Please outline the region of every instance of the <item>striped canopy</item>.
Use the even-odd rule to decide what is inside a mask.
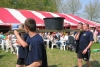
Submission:
[[[76,25],[80,22],[87,23],[91,26],[95,26],[99,25],[95,22],[84,19],[79,17],[72,14],[67,14],[59,13],[55,13],[43,11],[39,11],[29,10],[20,10],[16,9],[4,8],[0,8],[0,24],[17,24],[24,23],[25,19],[28,18],[34,18],[36,22],[37,26],[41,26],[44,25],[44,21],[43,18],[52,17],[64,17],[65,18],[64,21],[65,25],[66,23],[70,23],[70,25]]]

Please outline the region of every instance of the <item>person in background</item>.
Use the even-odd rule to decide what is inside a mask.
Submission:
[[[57,32],[56,35],[58,39],[59,42],[60,39],[60,34],[61,33]]]
[[[69,22],[67,25],[67,29],[70,29],[71,26]],[[70,35],[70,32],[65,32],[69,34],[67,35]]]
[[[2,31],[0,34],[0,36],[2,39],[3,41],[6,37],[5,33],[4,35]]]
[[[0,31],[0,45],[2,41],[2,36]]]
[[[3,32],[0,32],[0,37],[4,36],[3,35]]]
[[[50,33],[48,31],[47,38],[49,41],[50,39]]]
[[[100,44],[100,35],[98,35],[98,41]]]
[[[58,36],[57,38],[56,32],[53,32],[53,38],[58,41]]]
[[[3,51],[5,48],[5,43],[6,35],[4,33],[4,36],[2,31],[0,34],[0,44]]]
[[[74,32],[74,37],[76,44],[76,51],[74,52],[78,53],[78,48],[80,35],[83,33],[81,32]],[[83,23],[79,23],[77,29],[82,30],[83,28]]]
[[[94,43],[98,42],[97,41],[98,33],[97,29],[95,29],[93,35],[94,39]]]
[[[68,33],[66,33],[64,38],[65,40],[66,45],[69,45],[68,36],[69,36]]]
[[[17,39],[18,45],[18,51],[17,60],[16,67],[24,67],[25,63],[25,48],[22,46],[21,45],[19,41]],[[28,34],[20,33],[21,38],[24,40],[26,40],[26,39],[28,36]],[[24,24],[20,24],[19,27],[19,29],[24,29]]]
[[[96,27],[98,34],[98,41],[100,44],[100,31],[99,27]]]
[[[13,46],[11,43],[11,35],[7,33],[6,34],[5,42],[6,50],[7,53],[10,47],[11,53],[15,54]]]

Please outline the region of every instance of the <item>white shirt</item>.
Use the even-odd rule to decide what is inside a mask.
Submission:
[[[67,41],[68,39],[68,35],[65,35],[64,39]]]

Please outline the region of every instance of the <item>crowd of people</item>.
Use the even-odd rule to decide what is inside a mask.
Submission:
[[[71,33],[67,32],[46,32],[48,33],[44,32],[46,33],[39,33],[40,37],[41,35],[47,48],[51,48],[52,44],[52,43],[57,45],[55,46],[60,49],[62,48],[62,42],[63,42],[65,46],[72,44],[75,44],[75,39],[72,38],[75,38],[75,32],[69,32]],[[11,53],[15,53],[14,54],[18,52],[19,51],[15,49],[18,49],[18,45],[16,37],[14,34],[9,34],[7,33],[3,34],[3,32],[0,32],[0,46],[2,49],[3,51],[5,48],[7,53],[9,48],[10,50],[11,48]],[[97,29],[93,30],[94,29],[89,30],[93,33],[94,40],[94,44],[95,43],[99,42],[100,44],[100,34]],[[70,35],[72,37],[70,40]],[[49,43],[46,42],[49,41]],[[8,42],[9,39],[9,44]]]
[[[47,47],[45,48],[51,48],[52,44],[52,43],[57,45],[55,46],[60,49],[62,45],[62,43],[61,43],[62,41],[65,45],[69,45],[69,39],[68,41],[69,38],[67,37],[72,36],[74,39],[74,33],[70,33],[72,34],[70,36],[69,33],[63,32],[61,33],[57,32],[54,32],[50,33],[39,33],[39,35],[43,38],[45,46]],[[5,50],[5,52],[8,52],[10,48],[11,53],[18,54],[18,47],[19,49],[17,39],[15,35],[14,34],[10,34],[6,33],[4,35],[1,31],[0,36],[0,48],[3,50]],[[47,41],[49,41],[49,45],[47,45]],[[70,41],[72,41],[71,39]]]
[[[57,48],[62,49],[62,42],[63,42],[65,46],[72,44],[75,44],[75,40],[73,39],[75,36],[75,32],[69,32],[71,33],[67,32],[50,32],[46,33],[47,32],[43,33],[39,33],[40,37],[41,35],[44,40],[44,42],[47,48],[51,48],[52,44],[52,43],[56,45]],[[13,54],[17,53],[17,50],[15,49],[18,49],[18,45],[16,37],[14,34],[10,34],[6,33],[4,35],[1,31],[0,34],[0,45],[3,51],[5,48],[7,53],[9,48],[11,49],[11,52],[15,53]],[[94,44],[95,43],[99,42],[100,44],[100,34],[99,36],[100,33],[96,30],[98,29],[92,30],[94,29],[89,30],[93,33],[94,40]],[[10,46],[7,47],[7,41],[10,40],[9,44],[8,45]],[[70,35],[72,37],[70,41]],[[49,43],[47,43],[48,40]]]
[[[71,33],[65,32],[59,32],[61,33],[57,32],[54,32],[50,33],[38,33],[41,35],[45,42],[46,45],[47,43],[47,41],[49,41],[49,45],[46,46],[50,46],[48,47],[51,48],[52,44],[56,44],[56,47],[60,49],[61,49],[62,45],[62,44],[67,45],[71,44],[69,43],[74,43],[74,33],[72,31]],[[71,41],[70,39],[69,41],[70,37],[72,37]]]
[[[1,31],[0,36],[0,46],[2,50],[5,50],[5,52],[8,52],[10,48],[11,53],[15,54],[16,53],[17,55],[18,49],[18,45],[16,37],[14,34],[10,34],[6,33],[4,35]]]
[[[26,33],[22,35],[19,35],[17,31],[15,29],[14,34],[7,34],[9,33],[3,34],[4,33],[0,32],[0,46],[2,50],[5,50],[5,52],[8,52],[10,48],[11,53],[16,54],[17,54],[18,58],[16,67],[23,67],[21,66],[26,65],[28,67],[36,66],[39,67],[39,66],[43,67],[43,66],[47,67],[47,60],[45,48],[44,46],[48,47],[46,48],[53,48],[54,46],[52,47],[52,44],[55,44],[57,48],[62,50],[62,49],[64,45],[68,47],[66,48],[71,48],[71,51],[73,47],[75,52],[76,51],[78,59],[78,66],[81,67],[82,67],[82,58],[86,61],[87,61],[88,66],[91,67],[89,61],[90,55],[90,47],[92,46],[92,42],[95,43],[98,41],[100,44],[100,37],[99,33],[100,34],[97,30],[98,29],[92,30],[94,29],[90,29],[88,24],[84,24],[84,25],[81,23],[78,24],[78,29],[83,30],[82,32],[54,32],[36,33],[36,24],[34,20],[35,19],[26,19],[25,23],[23,27],[25,29]],[[88,54],[89,56],[87,56],[87,52]],[[32,24],[34,25],[31,25]]]

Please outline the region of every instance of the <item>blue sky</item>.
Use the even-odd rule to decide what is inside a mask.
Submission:
[[[94,1],[94,0],[80,0],[82,4],[82,9],[79,11],[81,14],[79,14],[81,17],[84,17],[83,13],[86,4],[87,5],[90,1]],[[82,14],[82,15],[81,15]]]
[[[83,7],[91,1],[94,1],[92,0],[80,0],[82,4],[82,8],[85,8]]]
[[[92,0],[79,0],[84,4],[88,4],[89,2],[90,1],[94,1]]]

